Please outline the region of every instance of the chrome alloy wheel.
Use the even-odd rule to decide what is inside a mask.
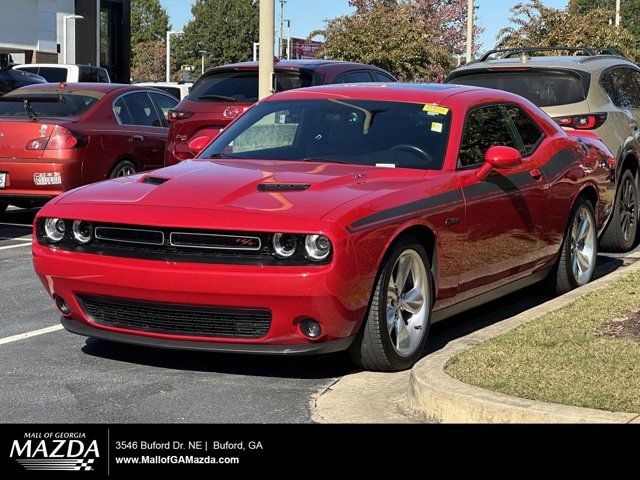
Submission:
[[[405,357],[412,355],[421,343],[426,330],[431,301],[426,269],[422,258],[415,250],[407,249],[397,259],[391,273],[387,289],[387,326],[392,345],[398,354]]]
[[[136,170],[131,165],[127,164],[125,164],[120,167],[115,173],[113,178],[124,177],[136,174]]]
[[[596,261],[596,230],[593,217],[589,211],[585,206],[581,206],[576,213],[571,230],[571,260],[572,272],[575,280],[579,286],[586,284],[592,276]]]
[[[625,241],[630,241],[635,234],[635,226],[637,219],[637,214],[636,201],[634,189],[631,179],[626,178],[622,186],[622,189],[619,208],[619,217],[621,232]]]

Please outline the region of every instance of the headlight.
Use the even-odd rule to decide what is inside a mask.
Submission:
[[[66,232],[66,223],[64,220],[56,218],[47,218],[44,223],[44,230],[45,236],[47,240],[52,243],[57,243],[61,241],[65,236]]]
[[[275,233],[273,237],[273,245],[275,253],[278,258],[290,258],[296,253],[297,243],[297,239],[295,235],[279,233]]]
[[[305,246],[306,256],[310,259],[316,261],[321,261],[326,259],[331,252],[331,242],[325,235],[307,235],[305,239]]]
[[[72,223],[72,236],[75,241],[80,244],[86,244],[90,242],[93,237],[93,226],[90,222],[77,220]]]

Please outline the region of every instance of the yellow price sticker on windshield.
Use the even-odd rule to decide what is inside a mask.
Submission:
[[[431,114],[441,115],[445,115],[449,112],[449,108],[431,104],[428,104],[423,107],[423,111],[424,111]]]

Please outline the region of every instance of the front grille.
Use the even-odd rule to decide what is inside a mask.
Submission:
[[[271,311],[263,309],[206,307],[177,304],[146,302],[91,295],[79,295],[78,298],[86,314],[96,323],[107,326],[147,332],[204,337],[257,339],[265,336],[268,332],[271,322]]]

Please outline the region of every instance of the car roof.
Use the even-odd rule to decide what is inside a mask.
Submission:
[[[133,85],[112,83],[102,83],[80,82],[78,83],[43,83],[31,85],[21,88],[28,88],[31,90],[51,91],[62,92],[66,89],[71,90],[77,90],[92,91],[106,94],[118,90],[129,90],[144,89],[144,87],[137,87]],[[62,84],[64,87],[60,88]]]
[[[344,99],[405,102],[410,103],[442,103],[448,98],[454,95],[465,94],[463,99],[467,101],[475,97],[490,98],[496,101],[524,103],[530,104],[527,100],[508,92],[472,86],[465,86],[450,84],[421,84],[399,83],[360,83],[356,84],[346,84],[328,85],[290,90],[272,95],[262,101],[325,99]]]
[[[518,58],[503,58],[472,62],[457,69],[453,73],[470,71],[470,70],[493,69],[520,67],[525,68],[560,68],[585,71],[590,73],[603,70],[618,65],[625,65],[634,66],[633,62],[619,56],[613,55],[579,56],[581,55],[570,56],[538,56],[528,57],[525,62]]]
[[[353,62],[319,59],[294,59],[290,60],[285,60],[275,61],[274,66],[275,69],[297,69],[302,68],[314,70],[312,69],[331,67],[341,68],[350,67],[383,70],[376,66]],[[212,70],[235,69],[253,69],[257,70],[259,67],[259,62],[242,62],[230,64],[212,68]]]
[[[136,82],[131,85],[135,86],[139,86],[170,87],[187,87],[193,85],[193,82]]]
[[[27,64],[14,65],[14,68],[28,68],[35,67],[40,68],[44,67],[49,68],[55,67],[59,68],[82,67],[105,69],[102,67],[97,67],[88,65],[72,64],[45,63],[31,63]]]

